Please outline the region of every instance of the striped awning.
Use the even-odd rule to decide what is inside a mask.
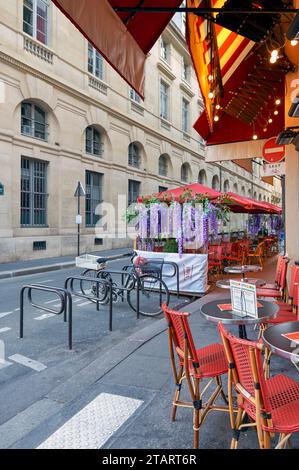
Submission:
[[[203,17],[190,13],[187,16],[187,29],[186,36],[203,99],[209,127],[211,132],[213,130],[216,107],[220,100],[223,94],[223,88],[239,66],[254,46],[254,42],[229,30],[209,21]],[[208,6],[206,0],[187,0],[187,6],[195,8]],[[214,8],[222,8],[226,0],[210,0],[210,6]],[[209,97],[210,92],[214,92],[214,98]]]

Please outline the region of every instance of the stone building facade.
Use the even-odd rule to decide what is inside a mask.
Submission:
[[[141,100],[88,43],[85,39],[49,0],[0,0],[0,182],[4,187],[4,193],[0,198],[0,262],[13,260],[76,254],[76,223],[77,203],[74,193],[79,180],[86,189],[86,197],[82,199],[82,252],[91,252],[98,249],[125,246],[128,242],[125,236],[106,239],[96,236],[94,225],[100,220],[95,208],[101,200],[117,206],[119,195],[126,195],[131,202],[139,194],[146,194],[188,183],[198,181],[218,189],[232,191],[270,201],[280,197],[278,190],[260,180],[258,163],[254,175],[234,163],[208,164],[204,161],[205,145],[192,127],[202,108],[202,102],[178,18],[167,28],[148,56],[146,68],[145,101]],[[245,217],[234,218],[234,228],[241,228]]]

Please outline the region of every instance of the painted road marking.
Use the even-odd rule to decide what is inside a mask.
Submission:
[[[55,280],[51,279],[45,279],[47,280],[43,280],[40,282],[41,284],[49,282],[53,282]]]
[[[101,393],[92,401],[69,420],[38,447],[38,449],[94,449],[101,448],[110,437],[131,417],[138,408],[142,405],[143,401],[136,399],[126,397],[107,393]]]
[[[34,318],[34,320],[42,320],[53,317],[54,316],[58,316],[55,314],[51,313],[47,313],[45,314],[44,314],[40,316]]]
[[[0,313],[0,318],[2,318],[13,313],[13,311],[8,311],[10,312],[4,312]]]
[[[48,367],[39,362],[29,358],[20,354],[15,354],[11,356],[10,355],[9,359],[15,362],[30,368],[38,372],[39,372],[47,368]]]
[[[56,303],[57,301],[57,299],[53,299],[55,300],[46,301],[45,304],[47,304]]]
[[[15,308],[14,311],[20,311],[20,308]]]
[[[90,305],[91,301],[87,301],[79,304],[78,302],[77,306],[82,307],[80,306]]]
[[[9,327],[3,327],[5,328],[0,328],[0,333],[3,333],[8,331],[12,329]]]

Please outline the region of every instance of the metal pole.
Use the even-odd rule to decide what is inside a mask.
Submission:
[[[77,226],[77,255],[80,256],[80,223],[78,223]],[[77,195],[78,201],[78,215],[80,215],[80,182],[78,182],[78,197]]]
[[[286,253],[286,215],[285,192],[285,176],[284,174],[281,178],[282,194],[282,218],[284,233],[284,256]]]

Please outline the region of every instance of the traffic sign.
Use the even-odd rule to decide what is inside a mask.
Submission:
[[[268,163],[277,163],[281,161],[285,158],[285,145],[277,145],[276,142],[276,137],[274,137],[270,139],[264,144],[263,151],[263,159]]]
[[[285,175],[285,162],[278,162],[280,163],[263,164],[261,177],[275,176],[280,176]]]

